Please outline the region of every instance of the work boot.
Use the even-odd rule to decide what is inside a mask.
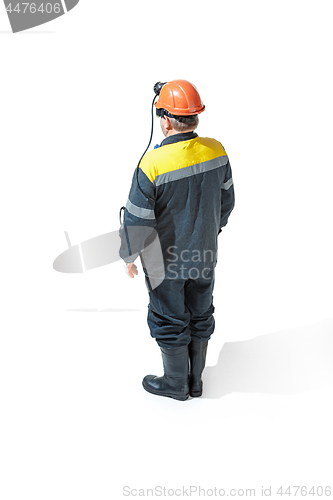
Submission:
[[[201,377],[203,371],[205,366],[208,341],[201,341],[197,339],[193,338],[188,346],[190,362],[189,390],[190,396],[193,397],[200,397],[202,394],[203,385]]]
[[[189,398],[188,373],[188,345],[176,348],[170,348],[160,347],[163,361],[164,371],[164,375],[160,377],[149,375],[145,376],[142,382],[144,389],[152,394],[169,397],[177,400],[184,401]]]

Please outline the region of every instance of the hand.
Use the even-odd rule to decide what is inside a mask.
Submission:
[[[129,264],[124,263],[125,265],[125,271],[127,275],[131,278],[134,278],[134,275],[138,275],[138,273],[137,266],[133,263],[127,263]]]

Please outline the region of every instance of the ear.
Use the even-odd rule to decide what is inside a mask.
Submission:
[[[172,128],[172,127],[169,117],[165,116],[163,118],[164,122],[164,126],[166,130],[171,130]]]

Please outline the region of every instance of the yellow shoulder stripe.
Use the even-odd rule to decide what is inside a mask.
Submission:
[[[214,139],[197,137],[187,141],[183,141],[163,146],[147,153],[142,160],[140,166],[142,170],[152,183],[160,175],[165,173],[184,168],[211,160],[221,156],[226,156],[226,153],[221,143]]]

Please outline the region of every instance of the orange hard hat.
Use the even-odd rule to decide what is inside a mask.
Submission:
[[[205,107],[202,102],[199,94],[195,86],[186,80],[173,80],[163,85],[157,101],[155,105],[157,109],[163,109],[173,115],[180,116],[187,116],[199,114],[204,111]]]

